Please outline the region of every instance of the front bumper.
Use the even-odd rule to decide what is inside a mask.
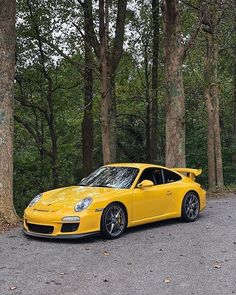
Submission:
[[[24,227],[23,232],[28,235],[31,236],[47,238],[77,238],[87,236],[96,233],[100,232],[100,228],[101,212],[97,212],[94,210],[86,210],[77,214],[70,212],[44,212],[38,211],[34,209],[26,208],[24,215]],[[80,222],[63,222],[62,219],[67,216],[76,216],[80,218]]]
[[[24,229],[21,231],[26,235],[34,237],[42,238],[55,239],[75,239],[82,238],[90,236],[99,234],[101,232],[94,232],[82,234],[61,234],[54,236],[46,234],[42,234],[28,231]]]

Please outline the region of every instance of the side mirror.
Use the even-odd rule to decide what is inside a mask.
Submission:
[[[136,186],[139,188],[151,187],[155,185],[154,184],[152,181],[148,180],[144,180]]]

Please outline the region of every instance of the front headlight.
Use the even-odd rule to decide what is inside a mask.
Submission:
[[[32,199],[28,206],[31,207],[41,199],[42,195],[43,194],[38,194],[37,196]]]
[[[74,210],[77,212],[81,211],[87,208],[88,208],[88,207],[92,202],[93,201],[92,198],[84,198],[84,199],[80,201],[80,202],[75,205]]]

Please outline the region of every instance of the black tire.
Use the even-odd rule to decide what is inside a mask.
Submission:
[[[184,221],[188,222],[192,222],[196,220],[198,218],[200,210],[200,204],[198,195],[194,192],[188,192],[185,196],[182,203],[182,214],[181,216]]]
[[[123,205],[119,203],[111,203],[104,209],[101,220],[101,230],[104,235],[107,239],[115,239],[120,237],[123,233],[127,225],[127,216],[126,211]]]

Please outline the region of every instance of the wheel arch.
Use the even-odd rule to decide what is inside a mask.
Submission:
[[[129,221],[129,217],[127,208],[124,203],[123,203],[120,201],[113,201],[108,204],[107,205],[103,210],[103,212],[101,216],[100,223],[100,229],[101,227],[102,219],[105,209],[112,204],[118,204],[123,207],[124,210],[126,215],[127,221],[126,227],[127,225],[128,227]]]
[[[187,191],[184,196],[182,200],[183,203],[184,198],[187,194],[193,192],[191,193],[195,193],[198,198],[199,202],[199,205],[201,205],[200,202],[200,198],[199,194],[196,190],[192,189],[188,191]]]

